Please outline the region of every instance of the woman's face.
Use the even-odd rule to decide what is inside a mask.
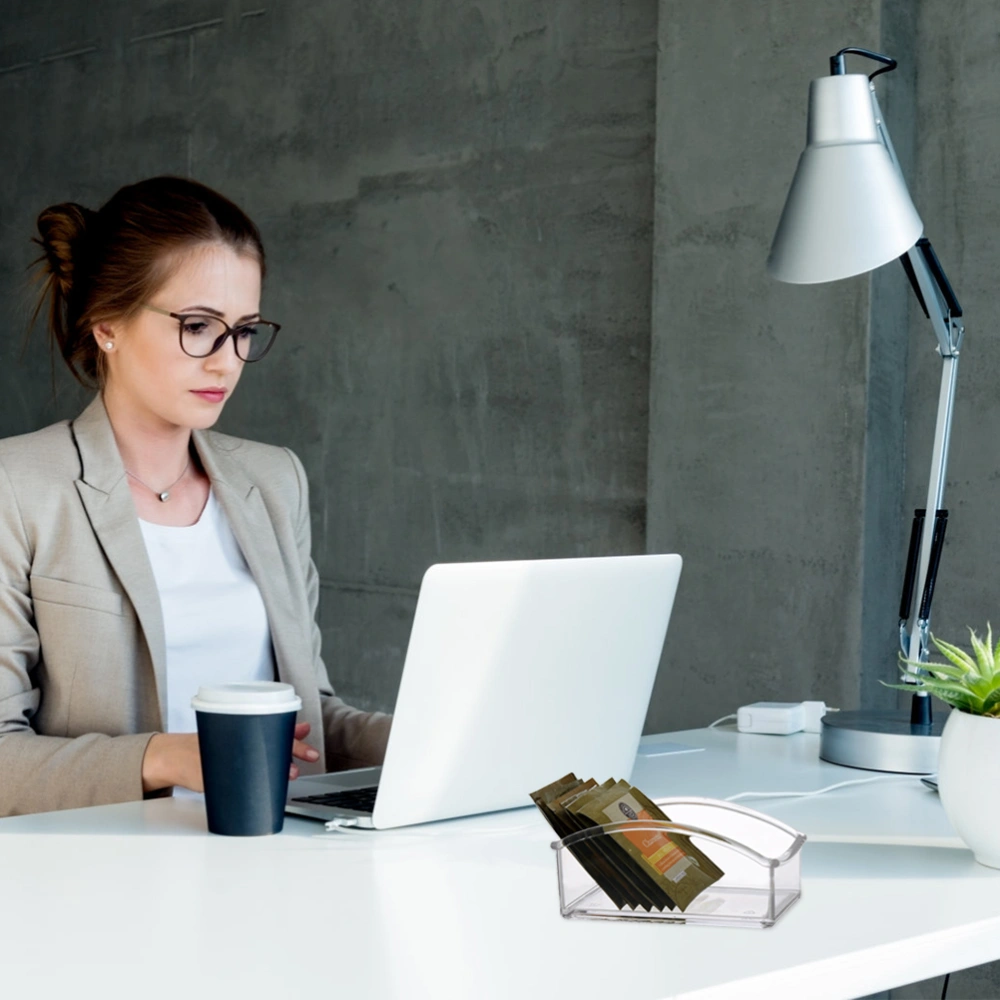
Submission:
[[[134,417],[155,428],[209,428],[215,423],[241,375],[244,362],[237,356],[231,336],[216,353],[200,358],[188,356],[179,346],[179,320],[143,308],[128,322],[100,324],[93,331],[107,364],[106,394],[113,395],[117,404],[125,406]],[[257,259],[221,244],[208,244],[183,252],[168,279],[145,304],[167,312],[218,315],[231,326],[259,318],[261,271]]]

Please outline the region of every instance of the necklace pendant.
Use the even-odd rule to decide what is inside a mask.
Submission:
[[[166,490],[158,494],[158,497],[161,502],[165,502],[169,499],[170,495],[169,491]]]

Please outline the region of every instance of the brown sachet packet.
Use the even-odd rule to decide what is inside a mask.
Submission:
[[[613,894],[608,893],[619,909],[627,906],[633,909],[639,908],[647,911],[660,908],[667,900],[659,890],[655,882],[638,869],[613,841],[605,837],[599,837],[584,842],[601,860],[608,879],[617,888],[622,900],[618,901]],[[549,803],[560,819],[572,829],[583,830],[595,825],[586,817],[571,810],[579,800],[595,795],[603,795],[613,783],[613,779],[598,787],[591,781]]]
[[[624,831],[611,835],[642,870],[652,878],[682,911],[706,888],[719,879],[723,873],[708,857],[691,843],[689,838],[676,834],[667,835],[657,831]],[[578,809],[595,822],[604,824],[646,819],[665,820],[667,816],[645,796],[626,782],[619,782],[611,795],[598,799],[580,799]]]
[[[650,910],[675,909],[674,900],[653,873],[636,864],[634,860],[613,837],[602,836],[589,842],[598,846],[604,856],[613,864],[620,875],[632,889],[633,895],[637,897],[643,909]],[[617,800],[621,796],[622,786],[628,789],[628,784],[611,779],[588,794],[576,797],[567,807],[573,821],[580,829],[608,823],[603,817],[598,820],[594,816],[600,816],[606,804]]]
[[[531,797],[557,835],[562,839],[579,829],[576,824],[568,821],[568,814],[559,799],[571,800],[577,794],[597,785],[593,779],[583,783],[571,773],[543,788],[531,793]],[[588,841],[569,846],[570,851],[584,869],[619,909],[631,903],[622,886],[620,877],[599,850]]]
[[[567,790],[582,783],[572,771],[561,778],[535,791],[529,793],[531,798],[544,814],[546,809],[547,803],[561,795]]]
[[[531,798],[553,828],[561,836],[565,836],[555,826],[548,803],[574,787],[578,786],[583,783],[571,772],[554,782],[530,793]]]
[[[712,882],[716,881],[724,875],[723,870],[699,848],[694,844],[689,836],[676,833],[672,833],[671,839],[679,843],[688,855],[696,860],[700,868],[705,872],[713,876]],[[649,814],[652,819],[661,820],[669,822],[669,818],[656,803],[649,799],[645,794],[635,787],[631,786],[632,795]]]

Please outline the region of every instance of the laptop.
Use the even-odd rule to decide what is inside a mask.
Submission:
[[[290,783],[286,812],[348,826],[386,829],[532,805],[529,793],[571,771],[586,779],[630,778],[682,567],[681,556],[668,554],[612,557],[431,565],[422,581],[383,766],[300,778]]]

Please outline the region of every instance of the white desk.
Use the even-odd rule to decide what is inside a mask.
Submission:
[[[810,834],[803,855],[803,897],[773,928],[757,930],[566,920],[559,915],[551,832],[533,809],[397,831],[326,833],[319,824],[289,819],[282,836],[241,840],[208,836],[199,802],[163,800],[0,820],[0,969],[4,995],[43,997],[232,997],[244,1000],[311,995],[358,998],[626,997],[630,1000],[854,997],[1000,958],[1000,873],[979,866],[953,837],[935,796],[913,779],[893,779],[806,800],[745,800]],[[689,794],[723,797],[747,790],[811,789],[866,774],[820,763],[816,736],[745,736],[722,728],[669,735],[704,751],[638,761],[632,780],[650,795]]]

